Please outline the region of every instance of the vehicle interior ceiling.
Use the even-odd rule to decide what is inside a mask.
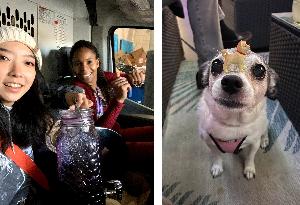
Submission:
[[[85,2],[88,18],[90,30],[90,39],[84,39],[89,40],[98,48],[101,62],[101,66],[104,71],[116,72],[115,66],[111,41],[112,38],[109,33],[110,27],[118,27],[134,29],[147,28],[151,31],[151,44],[147,49],[143,48],[146,54],[147,61],[145,61],[146,72],[145,83],[143,87],[143,102],[140,102],[133,99],[126,99],[125,105],[119,118],[120,121],[132,124],[144,123],[153,125],[154,117],[154,100],[153,96],[154,90],[153,83],[154,55],[153,36],[154,38],[153,30],[154,26],[153,15],[154,13],[153,0],[112,0],[85,0]],[[48,76],[55,75],[57,76],[46,79],[51,83],[53,82],[56,84],[68,84],[72,75],[69,67],[68,56],[72,45],[59,48],[57,52],[54,56],[58,59],[56,65],[57,74],[48,74]],[[132,37],[132,32],[125,35]],[[79,39],[73,39],[74,44]],[[137,42],[130,42],[135,46]],[[118,42],[122,42],[121,37]],[[74,33],[76,32],[74,27]]]

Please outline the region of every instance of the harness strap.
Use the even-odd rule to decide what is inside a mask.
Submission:
[[[236,148],[234,152],[234,154],[238,154],[240,151],[241,150],[240,147],[246,138],[247,136],[243,138],[240,142]]]
[[[236,146],[234,150],[235,151],[229,151],[227,150],[222,149],[222,146],[226,149],[225,145],[224,147],[224,144],[229,143],[231,142],[222,142],[222,144],[221,146],[218,141],[221,141],[219,140],[218,140],[215,138],[210,134],[209,135],[210,137],[217,147],[222,153],[230,152],[236,154],[238,154],[240,150],[240,147],[246,138],[247,136],[240,140],[240,141]]]
[[[13,144],[14,150],[12,150],[11,146],[8,147],[5,152],[6,156],[8,157],[18,166],[27,174],[33,179],[42,187],[47,190],[49,190],[48,180],[47,179],[43,172],[41,171],[35,163],[27,154],[23,152],[24,151],[17,146],[18,145]]]
[[[220,146],[216,141],[210,133],[209,135],[210,137],[217,147],[222,153],[226,153]]]

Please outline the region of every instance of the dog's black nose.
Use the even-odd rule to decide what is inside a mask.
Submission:
[[[222,89],[229,94],[234,94],[240,91],[240,90],[243,86],[243,82],[242,82],[241,78],[235,75],[225,75],[221,81]]]

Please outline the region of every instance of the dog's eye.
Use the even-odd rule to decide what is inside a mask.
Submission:
[[[264,78],[266,74],[266,70],[264,66],[260,64],[256,64],[252,69],[252,74],[253,74],[255,78],[260,80]]]
[[[216,59],[212,62],[211,69],[211,73],[215,76],[221,73],[222,73],[223,69],[223,63],[220,59]]]

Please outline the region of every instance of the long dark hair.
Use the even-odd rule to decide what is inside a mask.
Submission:
[[[1,103],[0,114],[0,132],[1,146],[1,150],[3,153],[10,144],[12,139],[13,143],[14,143],[21,147],[26,147],[32,145],[33,147],[45,145],[45,135],[52,123],[51,115],[48,111],[43,102],[40,88],[40,84],[43,83],[44,79],[37,66],[36,67],[36,75],[33,83],[30,89],[17,101],[13,105],[12,109],[9,112]],[[8,129],[11,124],[11,133]]]
[[[96,56],[100,63],[97,73],[97,84],[99,88],[100,88],[105,99],[107,102],[110,98],[110,89],[108,85],[108,83],[104,75],[104,73],[102,69],[101,68],[101,62],[99,58],[99,53],[97,49],[94,44],[88,41],[84,40],[78,40],[72,47],[70,53],[70,62],[72,67],[72,62],[75,52],[82,48],[87,48],[91,50]]]

